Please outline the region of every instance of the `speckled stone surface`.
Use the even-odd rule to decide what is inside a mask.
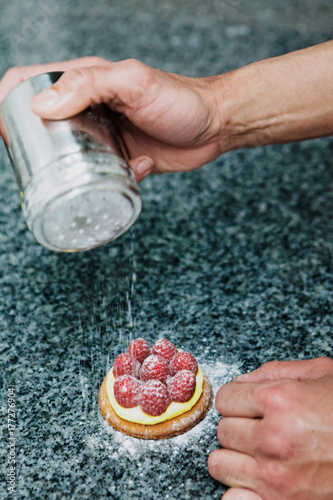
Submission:
[[[143,211],[133,229],[111,245],[84,254],[68,255],[52,253],[37,244],[26,227],[14,178],[2,144],[0,150],[0,360],[1,399],[0,498],[29,499],[219,499],[226,489],[208,476],[207,455],[219,445],[216,438],[217,413],[213,408],[205,421],[185,435],[157,444],[129,438],[110,430],[98,413],[98,389],[113,359],[133,337],[143,336],[152,342],[158,337],[167,336],[181,348],[193,351],[211,378],[214,390],[238,374],[273,359],[297,359],[333,355],[332,327],[333,143],[331,138],[297,144],[233,152],[194,173],[151,178],[142,183]],[[261,58],[279,54],[328,39],[328,31],[313,28],[316,20],[314,11],[312,30],[292,30],[289,23],[273,26],[258,13],[257,23],[246,24],[243,8],[240,25],[233,10],[233,25],[227,23],[236,3],[202,2],[198,11],[179,10],[171,1],[168,9],[151,11],[147,2],[87,2],[39,2],[14,0],[0,3],[0,74],[13,64],[28,64],[95,54],[114,60],[133,56],[161,68],[193,76],[223,72]],[[16,494],[7,492],[8,463],[7,390],[15,388],[16,420]],[[329,11],[329,2],[321,1],[317,16]],[[284,2],[274,2],[277,13]]]

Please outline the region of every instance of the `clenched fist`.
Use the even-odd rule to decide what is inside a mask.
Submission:
[[[313,360],[288,362],[269,362],[256,371],[239,377],[219,390],[216,399],[216,408],[223,416],[218,427],[218,439],[224,449],[216,450],[210,455],[208,463],[210,474],[216,479],[232,487],[223,496],[223,500],[333,500],[333,360],[326,358],[318,358]]]

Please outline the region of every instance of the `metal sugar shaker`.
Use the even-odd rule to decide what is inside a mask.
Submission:
[[[37,94],[57,81],[61,77],[62,72],[52,72],[39,75],[23,81],[7,95],[1,106],[1,113],[4,126],[4,137],[22,199],[22,207],[29,228],[39,243],[52,250],[66,252],[85,251],[106,244],[123,234],[135,221],[140,213],[142,204],[138,186],[133,173],[124,158],[119,137],[115,123],[115,115],[103,105],[92,107],[69,119],[56,121],[42,119],[33,113],[30,107],[31,100]]]

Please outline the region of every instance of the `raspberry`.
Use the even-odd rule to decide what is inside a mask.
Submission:
[[[171,402],[171,398],[166,386],[161,382],[157,380],[148,380],[143,386],[141,392],[140,400],[140,404],[142,411],[151,416],[157,416],[162,414],[166,411],[168,407]]]
[[[114,395],[116,400],[122,407],[127,408],[132,408],[138,405],[140,396],[141,388],[141,382],[136,378],[130,375],[122,375],[115,380],[114,387]]]
[[[185,352],[180,352],[175,355],[170,362],[170,366],[171,374],[174,375],[181,370],[189,370],[196,375],[198,371],[198,364],[195,358],[191,353],[184,351]]]
[[[195,391],[196,385],[196,377],[192,371],[186,370],[180,370],[168,381],[167,386],[171,397],[173,401],[183,403],[189,401],[192,397]]]
[[[161,382],[165,383],[170,373],[169,365],[165,359],[158,355],[149,355],[144,361],[141,368],[141,380],[145,382],[149,380],[157,380]]]
[[[173,357],[178,352],[174,344],[167,339],[163,338],[155,342],[155,343],[152,349],[152,354],[157,354],[161,356],[166,360],[169,362]]]
[[[137,360],[128,353],[122,353],[116,357],[114,362],[113,369],[113,373],[115,378],[126,374],[131,375],[137,377],[139,376],[140,364]]]
[[[131,342],[128,349],[128,353],[130,354],[141,363],[143,363],[144,359],[148,357],[151,353],[151,350],[148,343],[145,339],[141,338],[137,338]]]

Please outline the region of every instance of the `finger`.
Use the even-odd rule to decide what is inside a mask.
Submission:
[[[231,488],[222,496],[222,500],[263,500],[261,496],[260,496],[256,493],[252,491],[247,489]]]
[[[217,392],[215,404],[217,410],[225,417],[242,417],[259,418],[263,416],[263,408],[261,402],[257,397],[257,384],[230,382],[220,388],[218,392]]]
[[[209,456],[208,461],[208,469],[211,476],[215,479],[229,486],[258,490],[259,483],[258,476],[258,468],[255,459],[247,455],[233,451],[221,449],[213,451]]]
[[[258,449],[258,438],[262,421],[261,419],[236,418],[228,417],[223,417],[218,424],[218,431],[217,433],[220,444],[225,448],[244,453],[252,456]]]
[[[333,374],[333,360],[326,357],[322,357],[309,360],[285,361],[272,361],[264,364],[259,369],[252,372],[241,375],[235,379],[238,382],[247,382],[254,383],[272,380],[291,379],[302,381],[304,380],[320,378],[329,374]]]
[[[138,183],[139,183],[149,175],[153,170],[154,163],[152,158],[146,155],[141,155],[134,158],[133,158],[128,162],[133,171],[134,174]]]
[[[150,98],[147,92],[147,76],[146,66],[138,61],[127,60],[91,67],[70,69],[63,74],[57,82],[34,98],[31,104],[32,109],[36,114],[49,119],[63,119],[74,115],[85,109],[92,103],[112,103],[113,109],[130,117],[132,108],[139,108],[145,105],[145,100]]]
[[[98,57],[86,57],[82,58],[67,61],[48,63],[38,65],[12,68],[7,71],[0,82],[0,105],[5,97],[16,85],[29,78],[42,73],[54,71],[65,71],[77,67],[85,67],[102,65],[107,63],[107,61]]]

